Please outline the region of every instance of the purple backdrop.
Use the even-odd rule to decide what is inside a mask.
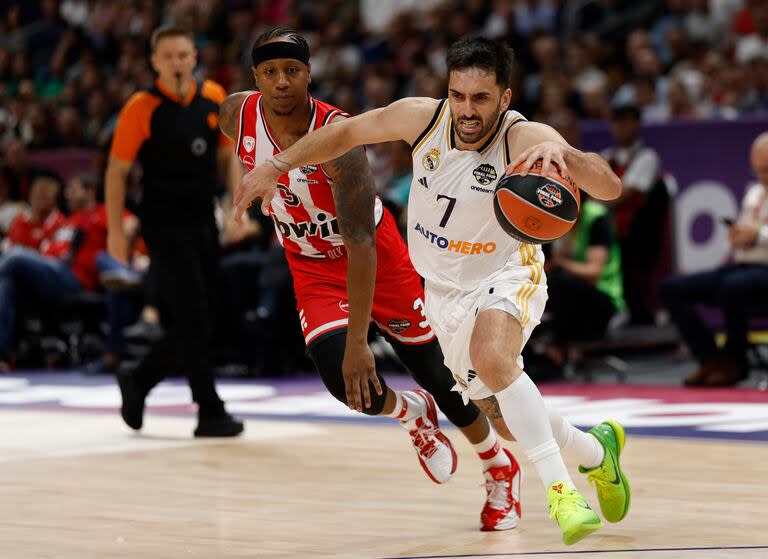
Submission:
[[[734,217],[746,186],[753,178],[749,164],[749,149],[753,140],[759,133],[768,130],[768,117],[729,121],[680,121],[672,123],[644,126],[643,135],[646,143],[658,151],[664,171],[674,176],[678,183],[678,192],[675,198],[675,244],[678,267],[681,271],[691,271],[713,267],[727,259],[729,251],[726,230],[719,222],[718,217]],[[598,151],[613,144],[608,123],[586,123],[582,129],[582,149]]]

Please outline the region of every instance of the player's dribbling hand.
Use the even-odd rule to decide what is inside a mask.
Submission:
[[[364,407],[370,409],[371,399],[369,381],[373,384],[378,395],[382,395],[383,391],[376,372],[374,357],[367,343],[346,346],[342,367],[346,398],[347,403],[350,409],[362,412]]]
[[[234,220],[241,224],[242,216],[255,199],[261,198],[261,210],[264,215],[269,215],[269,210],[271,202],[275,194],[277,182],[282,173],[275,168],[268,160],[255,167],[243,176],[237,190],[233,201],[235,206]]]
[[[522,152],[506,169],[506,174],[511,174],[516,167],[522,163],[524,164],[520,172],[520,176],[525,176],[536,161],[542,160],[542,174],[545,174],[553,170],[553,163],[559,167],[560,173],[564,175],[567,173],[567,166],[565,162],[565,158],[568,151],[568,146],[555,141],[548,141],[535,145]]]

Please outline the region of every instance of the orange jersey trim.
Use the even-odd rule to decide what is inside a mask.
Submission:
[[[134,161],[142,145],[150,136],[150,123],[153,112],[161,104],[161,99],[145,91],[133,94],[121,111],[116,125],[110,152],[110,156],[129,162]]]

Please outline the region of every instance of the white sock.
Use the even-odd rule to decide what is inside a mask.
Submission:
[[[524,371],[521,376],[506,388],[495,394],[505,422],[511,433],[523,447],[529,459],[534,465],[540,478],[546,488],[556,481],[564,481],[574,486],[561,456],[559,447],[553,435],[544,401],[538,389]]]
[[[594,468],[600,465],[604,458],[604,448],[597,438],[588,433],[584,432],[570,424],[557,410],[548,407],[548,412],[553,433],[556,440],[561,450],[572,452],[576,457],[580,465],[586,469]]]
[[[396,398],[396,402],[393,411],[386,416],[403,421],[408,421],[420,415],[423,401],[420,397],[410,391],[398,391],[390,388]]]
[[[482,441],[478,443],[473,443],[474,448],[482,462],[483,471],[486,471],[493,467],[503,467],[512,464],[506,453],[502,451],[498,438],[494,430],[490,427],[488,436]]]

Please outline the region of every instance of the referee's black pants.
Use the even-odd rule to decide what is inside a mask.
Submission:
[[[169,373],[177,371],[187,376],[194,401],[198,404],[200,418],[216,417],[224,413],[224,406],[216,391],[209,355],[215,317],[216,300],[218,296],[219,254],[218,232],[213,220],[209,223],[192,227],[143,227],[142,232],[149,250],[161,315],[161,321],[166,331],[165,339],[155,345],[136,371],[137,388],[145,395]]]

